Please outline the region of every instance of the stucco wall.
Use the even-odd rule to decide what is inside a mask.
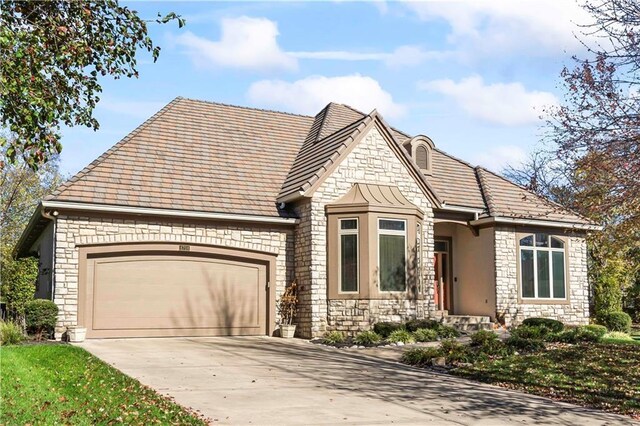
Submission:
[[[54,301],[60,308],[59,319],[56,331],[58,336],[69,326],[77,325],[78,295],[78,246],[92,244],[151,242],[180,242],[261,251],[277,255],[276,262],[276,298],[281,295],[287,282],[293,277],[293,230],[282,227],[241,226],[224,222],[212,223],[183,223],[166,220],[142,219],[128,219],[112,217],[71,216],[60,214],[57,220],[56,241],[56,259]]]
[[[424,212],[423,237],[423,283],[433,282],[433,218],[432,207],[421,189],[388,145],[378,129],[374,127],[369,132],[320,186],[313,195],[308,211],[309,217],[301,219],[309,222],[311,239],[310,244],[311,263],[309,276],[311,288],[309,296],[312,302],[311,317],[311,335],[315,336],[323,334],[327,329],[338,329],[351,327],[356,322],[364,324],[404,316],[424,317],[435,310],[433,303],[432,286],[426,285],[427,293],[426,301],[386,300],[378,302],[349,301],[335,300],[327,303],[327,258],[326,247],[327,223],[324,205],[334,202],[349,191],[354,183],[393,185],[397,186],[404,196]]]
[[[521,322],[526,317],[545,317],[558,319],[566,324],[578,325],[588,323],[589,315],[587,261],[587,252],[586,241],[583,235],[557,233],[567,238],[568,244],[569,286],[568,291],[569,303],[518,303],[518,296],[519,286],[517,274],[518,255],[517,250],[516,229],[512,227],[498,227],[495,231],[496,295],[496,309],[499,315],[503,315],[508,326]]]

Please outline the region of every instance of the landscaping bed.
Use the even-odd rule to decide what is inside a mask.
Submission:
[[[510,337],[502,341],[494,333],[483,331],[473,334],[469,346],[452,340],[444,340],[439,347],[413,348],[403,352],[402,361],[410,365],[441,370],[463,377],[569,402],[627,415],[640,419],[640,343],[627,333],[618,331],[610,332],[602,325],[591,325],[566,328],[558,321],[543,319],[529,319],[522,325],[510,330]]]
[[[137,425],[160,424],[205,425],[206,421],[196,413],[191,412],[94,357],[83,349],[65,344],[5,346],[0,348],[2,367],[0,373],[2,409],[1,424],[126,424]]]

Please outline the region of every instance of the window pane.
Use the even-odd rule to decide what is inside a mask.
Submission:
[[[548,234],[537,233],[539,234],[535,234],[535,243],[536,247],[548,247]]]
[[[533,246],[533,236],[529,235],[530,236],[525,237],[520,240],[520,245],[523,246]]]
[[[349,234],[347,235],[341,235],[341,291],[345,292],[358,291],[358,282],[357,259],[358,254],[357,241],[357,234]]]
[[[344,219],[346,220],[341,220],[341,229],[344,230],[353,230],[357,229],[357,220],[355,219]]]
[[[554,298],[565,298],[565,276],[564,253],[562,252],[552,252],[553,270],[553,288]]]
[[[521,250],[521,265],[522,287],[522,297],[534,297],[534,273],[533,254],[533,250]]]
[[[554,248],[564,248],[564,243],[559,239],[552,237],[551,238],[551,247]]]
[[[380,243],[379,241],[380,259],[379,263],[380,273],[380,291],[404,291],[406,287],[405,282],[405,269],[406,265],[405,256],[405,240],[404,236],[398,235],[379,235]]]
[[[396,220],[387,220],[383,219],[379,221],[379,229],[384,230],[400,231],[404,231],[405,229],[405,223],[404,221]]]
[[[538,251],[537,254],[537,270],[538,292],[538,298],[550,298],[549,267],[549,251]]]
[[[447,252],[447,242],[445,241],[435,241],[434,244],[434,251],[439,252]]]

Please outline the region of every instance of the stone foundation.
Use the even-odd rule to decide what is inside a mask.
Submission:
[[[371,299],[373,300],[330,300],[328,303],[328,318],[327,331],[342,331],[348,334],[353,335],[360,331],[371,330],[374,323],[387,321],[392,322],[405,321],[416,318],[420,319],[424,318],[427,302],[423,300]]]

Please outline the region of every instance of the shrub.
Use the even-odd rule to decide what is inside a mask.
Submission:
[[[415,341],[411,333],[403,328],[402,329],[398,329],[394,331],[388,336],[387,341],[394,343],[400,342],[405,343],[412,343]]]
[[[604,335],[603,334],[603,339],[617,340],[626,341],[634,341],[634,338],[630,335],[626,333],[614,331],[615,332],[609,332]]]
[[[512,336],[505,340],[505,344],[509,347],[520,352],[535,352],[540,351],[545,349],[545,345],[542,340],[530,339],[523,338],[516,336]]]
[[[58,311],[57,305],[53,301],[42,299],[36,299],[27,303],[25,309],[25,317],[27,329],[27,332],[34,335],[38,340],[53,335],[57,319]]]
[[[469,347],[451,339],[447,339],[442,341],[440,349],[441,354],[447,359],[447,363],[451,363],[472,362],[473,358],[473,355]]]
[[[402,329],[406,329],[403,323],[395,322],[381,322],[374,324],[373,328],[375,333],[376,333],[386,339],[392,332]]]
[[[370,345],[378,343],[382,340],[381,336],[373,331],[362,331],[354,338],[354,342],[358,345]]]
[[[513,348],[507,345],[498,339],[497,339],[483,341],[480,345],[474,347],[478,357],[479,358],[485,359],[489,357],[501,357],[510,355],[514,352]]]
[[[3,262],[0,274],[2,286],[0,292],[4,301],[6,302],[7,312],[10,317],[21,322],[24,316],[26,304],[33,299],[35,291],[35,285],[38,275],[38,261],[34,258],[15,259],[2,257]]]
[[[413,332],[417,331],[419,329],[437,329],[440,325],[439,321],[430,319],[415,319],[406,322],[405,327],[408,331]]]
[[[339,331],[332,331],[324,334],[322,342],[325,344],[330,345],[334,345],[339,344],[344,342],[346,338],[344,333]]]
[[[440,324],[438,327],[437,332],[439,337],[444,339],[448,339],[460,337],[460,332],[456,329],[454,327]]]
[[[471,346],[482,346],[491,342],[499,340],[497,334],[491,331],[481,330],[471,335]]]
[[[626,333],[630,333],[631,329],[631,317],[627,313],[623,312],[608,312],[599,315],[598,321],[603,325],[610,331],[617,331]]]
[[[547,318],[543,318],[531,317],[533,318],[528,318],[524,320],[522,324],[529,326],[538,327],[542,326],[545,327],[551,331],[557,333],[561,332],[564,328],[564,324],[557,320]]]
[[[607,332],[607,328],[601,325],[592,324],[588,325],[580,326],[576,328],[576,333],[581,336],[581,340],[594,341],[594,342],[600,340]]]
[[[418,342],[430,342],[438,340],[438,335],[437,331],[433,329],[423,328],[419,328],[413,332],[414,339]]]
[[[12,322],[6,322],[0,321],[0,343],[3,345],[10,345],[19,344],[24,338],[22,330],[20,326]]]
[[[553,332],[545,326],[537,325],[539,326],[526,325],[524,324],[514,328],[510,331],[510,335],[513,336],[524,339],[545,340]]]
[[[422,366],[431,364],[432,359],[438,357],[443,356],[441,350],[438,348],[429,347],[425,348],[413,348],[408,350],[403,353],[401,360],[403,363],[416,366]]]

